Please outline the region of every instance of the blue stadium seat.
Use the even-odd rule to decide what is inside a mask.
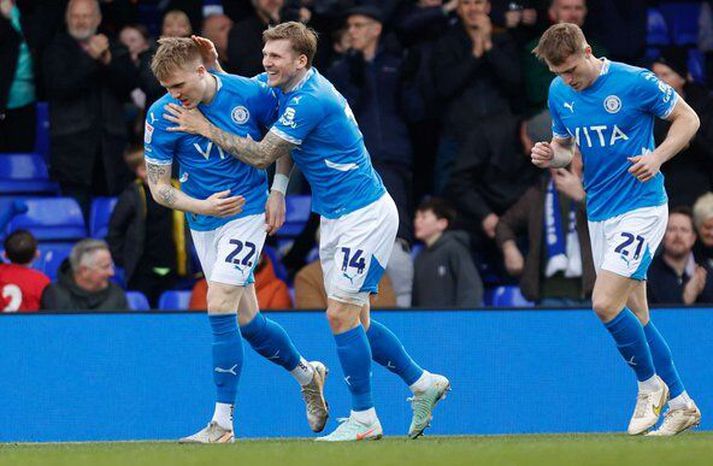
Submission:
[[[533,307],[534,303],[527,300],[521,293],[519,286],[500,286],[493,289],[492,300],[492,306],[499,307]]]
[[[269,258],[272,263],[275,274],[281,281],[287,282],[288,278],[287,270],[281,261],[278,253],[275,249],[267,245],[263,247],[263,251]]]
[[[694,81],[702,84],[706,84],[705,69],[705,58],[703,53],[698,49],[691,48],[688,52],[688,58],[687,63],[689,71]]]
[[[0,154],[0,193],[7,194],[46,193],[56,195],[58,192],[58,186],[55,182],[50,181],[46,164],[41,155],[34,153],[7,153],[5,154]]]
[[[167,291],[161,294],[159,301],[159,310],[175,311],[176,310],[188,310],[191,295],[191,291],[180,291],[170,290],[172,291]]]
[[[98,197],[93,199],[90,211],[90,219],[89,223],[90,235],[92,238],[103,239],[107,236],[109,223],[112,212],[117,202],[117,197]]]
[[[115,273],[111,280],[112,281],[117,284],[124,289],[126,289],[126,277],[125,270],[121,267],[115,265],[114,268]]]
[[[69,257],[73,243],[39,243],[38,248],[40,254],[38,259],[33,265],[34,268],[46,274],[53,281],[57,279],[59,268],[63,261]]]
[[[281,237],[290,237],[294,238],[300,234],[308,220],[311,213],[311,196],[307,195],[291,195],[286,197],[286,218],[284,224],[277,234]]]
[[[136,291],[127,291],[126,294],[127,299],[130,309],[136,311],[146,311],[150,310],[150,306],[147,297],[143,293]]]
[[[73,198],[56,197],[58,198],[29,198],[24,201],[29,211],[13,218],[7,226],[7,234],[17,229],[29,229],[39,241],[53,240],[57,241],[78,240],[86,237],[86,228],[80,207]]]
[[[669,45],[671,41],[667,23],[663,15],[659,9],[651,7],[647,11],[647,31],[646,42],[648,46],[659,47]]]
[[[43,157],[45,161],[49,161],[50,141],[49,131],[50,129],[49,112],[48,103],[46,102],[37,102],[36,107],[36,130],[35,151]]]
[[[669,26],[670,36],[674,44],[695,46],[698,40],[698,34],[699,30],[698,23],[701,10],[701,2],[691,1],[663,2],[659,8]]]

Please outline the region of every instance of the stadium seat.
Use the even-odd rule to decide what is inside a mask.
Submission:
[[[690,1],[684,2],[676,1],[674,2],[663,2],[659,8],[669,27],[670,35],[674,44],[682,46],[690,45],[695,46],[698,40],[699,24],[699,18],[701,10],[701,6],[700,2]]]
[[[150,310],[150,306],[147,297],[143,293],[135,291],[127,291],[126,294],[127,299],[130,309],[136,311],[146,311]]]
[[[689,71],[693,80],[699,83],[704,84],[706,83],[705,70],[705,58],[702,52],[698,49],[693,49],[693,48],[688,51],[688,58],[687,63]]]
[[[90,233],[90,237],[98,239],[103,239],[107,236],[109,223],[112,212],[117,202],[117,197],[98,197],[93,199],[90,211],[90,219],[89,223]]]
[[[29,229],[39,241],[57,241],[78,240],[86,237],[86,229],[81,210],[77,202],[72,198],[56,197],[58,198],[29,198],[24,201],[29,210],[13,218],[7,226],[7,234],[17,229]]]
[[[6,153],[0,155],[0,193],[7,194],[46,193],[54,195],[58,194],[58,186],[55,182],[50,181],[47,168],[45,161],[40,154],[32,153]]]
[[[191,295],[191,291],[178,291],[170,290],[172,291],[167,291],[161,294],[159,301],[159,310],[173,311],[188,310]]]
[[[115,265],[114,268],[114,276],[110,280],[117,284],[122,288],[126,289],[126,277],[125,270],[121,267]]]
[[[57,279],[59,268],[63,261],[69,257],[71,249],[74,243],[41,243],[38,245],[39,257],[32,266],[34,268],[46,274],[53,281]]]
[[[281,281],[287,282],[288,278],[287,271],[285,267],[282,263],[278,253],[275,249],[267,245],[263,247],[263,252],[268,256],[272,263],[275,274]]]
[[[278,232],[278,236],[283,237],[289,237],[293,238],[299,235],[303,229],[309,218],[311,213],[311,196],[307,195],[291,195],[286,197],[286,217],[284,225]]]
[[[497,307],[533,307],[534,303],[526,299],[521,292],[519,286],[500,286],[493,289],[492,302],[492,306]]]
[[[37,102],[36,107],[36,129],[35,152],[42,156],[46,162],[49,160],[50,143],[50,138],[49,131],[50,127],[48,102]]]
[[[648,46],[661,47],[668,45],[671,43],[668,26],[664,17],[660,10],[652,7],[647,9],[647,31],[646,42]]]

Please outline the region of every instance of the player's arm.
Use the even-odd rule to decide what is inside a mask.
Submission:
[[[159,204],[165,207],[191,213],[219,217],[228,217],[241,212],[246,200],[241,196],[229,196],[229,190],[216,193],[203,200],[193,198],[171,185],[171,164],[155,164],[146,159],[147,180],[153,199]]]
[[[641,155],[628,158],[634,164],[627,170],[640,181],[644,182],[649,180],[657,174],[661,166],[682,150],[686,148],[700,127],[700,120],[695,111],[679,96],[674,107],[666,118],[671,124],[666,137],[662,142],[652,153],[645,156]]]
[[[537,142],[533,147],[531,151],[531,159],[533,164],[540,168],[564,168],[570,164],[574,156],[575,146],[573,138],[564,138],[554,137],[550,143],[544,142]]]
[[[285,196],[293,167],[293,163],[291,156],[287,155],[277,160],[273,182],[266,205],[266,230],[269,235],[275,234],[284,223],[286,213]]]
[[[284,139],[271,131],[260,141],[253,140],[250,136],[244,137],[222,130],[214,125],[197,109],[186,109],[174,104],[168,104],[164,109],[169,113],[163,114],[164,118],[178,125],[167,129],[171,131],[178,131],[200,135],[216,143],[224,150],[244,163],[264,170],[281,157],[288,155],[296,145]]]

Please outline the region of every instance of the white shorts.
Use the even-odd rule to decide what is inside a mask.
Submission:
[[[665,204],[660,206],[640,208],[603,221],[595,222],[588,222],[594,265],[597,273],[603,269],[625,277],[640,280],[646,280],[646,273],[653,257],[665,234],[668,218],[668,206]]]
[[[264,213],[233,219],[215,230],[207,231],[199,231],[191,230],[194,245],[205,276],[207,280],[229,285],[245,286],[254,282],[253,270],[258,263],[266,237]]]
[[[390,195],[387,193],[373,203],[337,219],[321,218],[319,254],[324,277],[325,289],[328,297],[335,300],[360,305],[366,304],[369,294],[378,292],[378,284],[387,265],[395,240],[399,223],[398,209]]]

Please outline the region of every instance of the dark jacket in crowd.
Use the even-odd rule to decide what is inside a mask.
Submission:
[[[256,14],[235,24],[231,29],[228,36],[228,48],[227,53],[228,61],[225,65],[225,69],[230,73],[246,77],[252,77],[265,71],[262,62],[262,52],[263,46],[262,33],[269,27]]]
[[[122,157],[126,136],[126,129],[122,105],[128,98],[129,92],[137,86],[137,71],[126,48],[115,42],[111,42],[110,49],[112,57],[110,65],[104,65],[84,52],[79,43],[66,33],[60,33],[44,53],[43,67],[50,111],[51,157],[51,173],[61,183],[70,183],[78,185],[91,185],[96,155],[100,153],[110,194],[117,194],[125,186],[127,169]]]
[[[10,88],[14,78],[22,39],[20,35],[12,26],[10,20],[0,14],[0,67],[3,71],[0,74],[0,115],[5,111],[8,100]]]
[[[157,266],[170,268],[176,275],[186,275],[187,269],[186,242],[184,214],[179,211],[173,211],[157,204],[153,199],[148,189],[140,180],[136,181],[126,188],[119,198],[111,216],[108,230],[107,239],[112,257],[116,265],[124,268],[127,283],[131,283],[139,265],[149,268]],[[172,253],[160,258],[159,263],[147,263],[145,254],[147,243],[147,219],[149,215],[149,208],[154,212],[160,209],[163,215],[170,217],[171,221],[166,223],[165,228],[161,223],[161,231],[158,240],[171,245],[165,249]],[[160,221],[156,219],[153,226],[159,228]]]
[[[481,278],[475,266],[469,250],[469,239],[467,233],[460,231],[446,231],[432,246],[424,248],[415,260],[414,267],[413,296],[413,305],[424,307],[451,307],[470,308],[482,306],[483,287]]]
[[[151,69],[150,65],[154,55],[159,45],[155,41],[149,49],[139,55],[138,74],[138,82],[139,88],[143,91],[146,96],[145,108],[148,109],[154,102],[160,98],[168,91],[161,85]]]
[[[654,259],[647,273],[647,297],[650,304],[683,304],[683,292],[685,287],[691,278],[689,274],[685,272],[679,276],[677,272],[665,262],[662,255],[658,255]],[[713,303],[713,269],[710,268],[707,263],[701,264],[706,270],[708,275],[704,289],[698,297],[695,303],[704,304],[708,304]]]
[[[130,310],[124,291],[116,284],[110,281],[108,288],[95,292],[89,292],[79,287],[75,282],[69,261],[65,260],[60,267],[58,281],[52,283],[45,288],[41,301],[41,309],[57,311],[81,311],[85,310],[102,311],[113,311]]]
[[[520,278],[520,286],[522,294],[530,301],[538,302],[544,297],[541,296],[545,255],[544,250],[545,241],[544,236],[545,198],[549,177],[545,177],[539,184],[528,189],[520,199],[503,214],[496,228],[496,241],[501,250],[504,243],[510,240],[517,241],[518,236],[526,233],[528,240],[528,250],[525,258],[523,272]],[[578,299],[585,299],[591,296],[596,276],[592,256],[585,206],[581,203],[576,210],[576,228],[580,246],[582,263],[581,290],[582,294]]]
[[[683,205],[692,206],[698,197],[713,189],[713,98],[707,88],[695,83],[688,83],[683,88],[685,101],[698,113],[701,122],[701,126],[689,145],[672,159],[666,162],[661,168],[666,180],[666,187],[669,198],[669,205],[673,207]],[[655,118],[654,133],[657,146],[664,140],[670,127],[670,122]]]
[[[444,101],[445,109],[443,125],[446,132],[457,137],[470,131],[474,124],[486,117],[510,113],[517,96],[522,94],[522,79],[520,62],[516,45],[507,32],[493,32],[492,36],[493,48],[478,59],[472,54],[473,42],[462,25],[458,23],[453,26],[435,46],[433,60],[436,90],[440,98]]]
[[[523,147],[518,134],[518,121],[510,115],[501,115],[473,127],[459,151],[451,177],[448,191],[460,214],[459,219],[465,228],[479,230],[482,220],[491,213],[502,215],[509,207],[515,203],[528,188],[536,183],[542,172],[531,164],[529,156],[523,153]]]

